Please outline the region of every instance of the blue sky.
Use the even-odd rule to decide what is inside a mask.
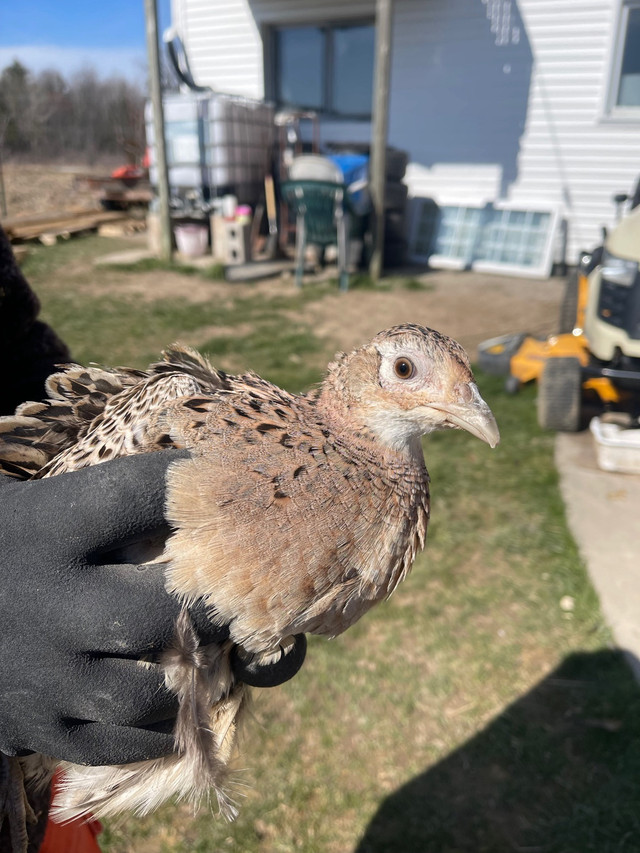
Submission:
[[[0,0],[0,70],[17,58],[34,73],[47,68],[55,68],[67,76],[85,67],[91,66],[103,77],[118,74],[143,83],[146,77],[146,44],[144,12],[144,0],[107,0],[99,3],[92,0]],[[158,11],[161,31],[170,24],[170,0],[158,0]]]

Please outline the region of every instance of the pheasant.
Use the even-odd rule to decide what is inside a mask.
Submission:
[[[449,337],[419,325],[406,324],[381,332],[359,349],[337,355],[319,388],[294,396],[251,373],[230,377],[197,353],[176,344],[146,371],[70,366],[49,378],[47,401],[20,405],[14,416],[0,420],[0,471],[21,478],[52,476],[119,456],[147,452],[170,446],[188,449],[190,457],[172,464],[167,481],[167,515],[173,531],[165,543],[149,543],[148,559],[165,572],[167,588],[186,605],[203,599],[213,622],[228,626],[229,640],[197,649],[185,609],[177,623],[175,647],[163,653],[166,682],[178,695],[177,751],[169,757],[113,767],[84,767],[64,763],[63,785],[53,808],[58,820],[87,815],[106,816],[128,808],[145,814],[173,795],[198,801],[214,790],[222,813],[231,819],[237,812],[227,789],[235,732],[250,688],[235,679],[230,662],[235,654],[243,660],[271,661],[300,634],[337,636],[393,591],[406,576],[418,551],[424,546],[429,516],[429,482],[420,437],[437,429],[462,428],[494,447],[500,436],[492,413],[478,392],[465,350]]]

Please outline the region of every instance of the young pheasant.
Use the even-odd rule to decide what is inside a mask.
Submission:
[[[384,331],[355,351],[337,356],[320,388],[303,395],[292,395],[251,373],[233,377],[215,369],[196,352],[175,346],[147,371],[70,367],[48,380],[48,401],[21,405],[14,417],[0,421],[0,470],[18,477],[44,477],[98,463],[112,457],[174,446],[189,449],[191,457],[173,464],[168,476],[167,512],[173,531],[156,558],[165,572],[168,589],[187,604],[204,598],[213,621],[229,627],[229,641],[195,649],[186,614],[178,621],[176,647],[164,655],[166,679],[181,701],[175,754],[165,758],[115,767],[65,766],[65,782],[55,808],[60,819],[91,813],[101,817],[128,808],[144,814],[174,794],[197,800],[213,788],[227,817],[235,814],[225,786],[236,726],[248,688],[233,678],[231,656],[268,660],[304,632],[334,636],[348,628],[378,601],[388,597],[407,574],[418,550],[424,545],[429,515],[429,480],[419,439],[436,429],[462,428],[493,446],[500,440],[495,420],[476,388],[465,351],[452,339],[419,325],[407,324]]]

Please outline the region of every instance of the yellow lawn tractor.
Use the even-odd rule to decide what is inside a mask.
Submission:
[[[526,335],[512,335],[485,341],[479,348],[479,364],[486,372],[507,374],[505,389],[513,394],[523,384],[534,380],[538,382],[537,414],[539,423],[543,428],[575,432],[585,425],[586,411],[619,410],[637,417],[640,411],[640,207],[636,208],[604,239],[604,244],[591,253],[583,253],[578,268],[568,279],[560,316],[559,333],[543,340]]]

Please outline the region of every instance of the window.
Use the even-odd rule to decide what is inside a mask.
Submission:
[[[513,265],[528,268],[540,265],[540,260],[545,254],[549,228],[552,219],[550,212],[542,212],[504,209],[506,210],[495,210],[486,227],[479,253],[480,259],[499,264]]]
[[[361,24],[273,27],[271,43],[272,55],[270,88],[271,96],[282,106],[310,109],[345,117],[370,118],[371,112],[374,55],[374,29],[373,24]]]
[[[640,3],[634,2],[624,3],[621,11],[620,28],[618,39],[615,71],[612,89],[611,105],[614,111],[619,112],[629,108],[634,109],[640,108]]]
[[[478,230],[482,227],[483,209],[458,206],[445,206],[440,209],[441,217],[435,240],[435,254],[446,256],[466,262],[473,257],[474,248],[478,239]]]
[[[279,30],[276,36],[277,99],[280,103],[314,109],[321,109],[324,102],[323,80],[325,76],[325,36],[319,28],[301,27]]]
[[[439,207],[430,199],[415,199],[412,231],[409,241],[409,252],[412,260],[427,261],[435,268],[472,268],[478,271],[514,273],[522,275],[543,276],[550,275],[553,255],[553,241],[557,226],[557,214],[553,211],[518,209],[488,204],[483,207],[468,205],[444,205]]]

